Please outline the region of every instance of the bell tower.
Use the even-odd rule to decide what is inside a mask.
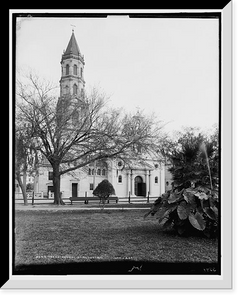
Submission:
[[[72,30],[72,34],[66,50],[63,52],[61,60],[61,68],[60,91],[60,98],[66,97],[70,98],[83,99],[84,97],[84,93],[85,83],[83,75],[84,65],[85,65],[84,61],[84,57],[81,53],[74,34],[74,30]]]

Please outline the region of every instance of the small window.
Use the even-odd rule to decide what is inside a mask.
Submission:
[[[97,175],[101,175],[101,169],[98,169],[97,171]]]
[[[76,84],[74,84],[73,87],[73,94],[76,95],[77,95],[78,88]]]
[[[155,180],[156,185],[158,182],[158,177],[156,175]]]
[[[53,180],[53,172],[49,171],[48,174],[48,180]]]
[[[91,175],[91,169],[89,167],[88,174]]]
[[[90,183],[90,190],[93,190],[94,185],[92,184],[94,183]]]
[[[92,170],[92,175],[96,174],[95,173],[95,170],[93,168]]]
[[[102,176],[105,176],[106,174],[106,170],[104,168],[102,171]]]
[[[73,74],[76,75],[77,75],[77,65],[74,65],[73,68]]]
[[[81,89],[81,98],[84,98],[84,91],[85,90]]]
[[[122,175],[119,175],[118,178],[118,183],[122,183]]]
[[[79,118],[79,114],[78,111],[74,111],[72,115],[72,123],[73,125],[77,124]]]
[[[66,68],[66,75],[69,75],[69,65],[67,63]]]
[[[67,95],[69,92],[69,86],[67,84],[65,87],[64,93]]]
[[[83,73],[83,69],[81,67],[80,71],[80,75],[82,79]]]

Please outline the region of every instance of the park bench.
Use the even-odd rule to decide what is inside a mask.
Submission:
[[[90,202],[94,202],[92,201],[100,203],[100,199],[97,197],[70,197],[69,199],[71,202],[71,206],[73,203],[74,202],[84,202],[84,204],[88,204]],[[106,203],[110,203],[112,201],[116,203],[118,203],[118,197],[109,197],[106,201]]]

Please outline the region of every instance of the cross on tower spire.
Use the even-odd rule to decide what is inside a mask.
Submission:
[[[72,29],[72,33],[74,33],[74,27],[77,27],[76,26],[72,24],[69,26],[73,27]]]

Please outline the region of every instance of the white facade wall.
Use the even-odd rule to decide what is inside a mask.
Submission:
[[[63,198],[68,198],[72,196],[72,183],[77,183],[77,196],[80,197],[89,196],[93,196],[93,190],[90,190],[90,185],[92,183],[95,188],[102,180],[107,179],[107,169],[106,171],[106,175],[88,175],[88,173],[80,169],[68,174],[68,173],[61,176],[60,190]],[[48,192],[48,186],[53,186],[52,180],[49,180],[49,172],[53,172],[51,167],[41,167],[39,170],[39,176],[37,177],[36,192],[43,192],[46,196]]]
[[[36,179],[36,192],[43,192],[44,196],[47,195],[48,187],[53,185],[52,180],[49,180],[48,177],[48,173],[52,171],[52,168],[50,167],[42,167],[40,168],[39,169],[39,174]]]
[[[170,180],[171,174],[168,172],[163,164],[159,162],[157,164],[157,168],[151,169],[130,169],[122,168],[124,169],[117,168],[117,165],[115,161],[109,161],[108,165],[108,169],[105,169],[105,175],[97,174],[97,167],[94,175],[90,174],[89,176],[88,168],[84,169],[79,169],[69,174],[64,174],[61,178],[60,190],[63,198],[68,198],[72,196],[72,184],[77,184],[77,197],[93,196],[93,191],[90,186],[93,185],[93,190],[103,179],[108,179],[114,187],[116,194],[116,196],[124,198],[129,196],[129,191],[131,197],[136,197],[135,191],[136,177],[139,176],[146,185],[146,198],[148,195],[148,191],[150,197],[157,197],[164,193],[167,190],[166,181]],[[52,168],[46,166],[40,168],[38,178],[37,176],[36,192],[42,192],[47,196],[48,186],[53,186],[52,180],[48,180],[48,173],[52,171]],[[118,181],[120,177],[121,182]],[[93,169],[94,165],[90,168]]]
[[[103,179],[108,179],[113,186],[118,197],[128,197],[130,192],[130,197],[136,197],[135,190],[135,177],[140,176],[146,185],[146,197],[148,194],[152,197],[157,197],[165,192],[165,169],[163,165],[161,165],[157,168],[153,170],[143,169],[132,169],[122,169],[116,168],[116,164],[111,161],[105,175],[97,175],[97,171],[95,175],[89,175],[87,170],[77,170],[71,174],[64,174],[61,178],[60,190],[63,198],[68,198],[72,196],[72,184],[77,183],[77,197],[93,196],[93,190],[90,189],[92,183],[94,189]],[[49,180],[48,175],[52,171],[52,167],[41,167],[39,171],[39,175],[37,179],[36,192],[42,192],[47,196],[48,186],[53,186],[52,180]],[[118,182],[120,178],[122,182]]]

